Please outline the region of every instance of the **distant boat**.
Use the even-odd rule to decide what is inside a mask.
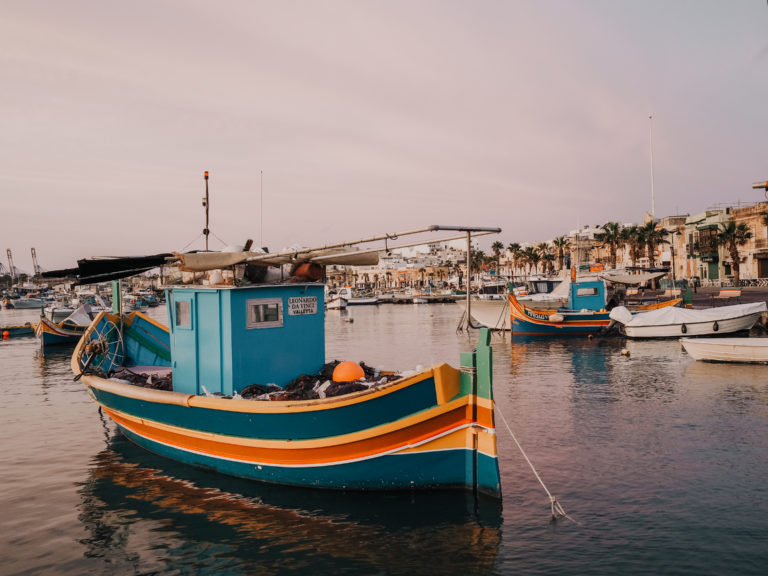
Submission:
[[[44,301],[40,298],[28,297],[14,298],[6,297],[3,301],[4,307],[10,309],[40,309],[44,307]]]
[[[348,306],[367,305],[375,305],[379,304],[379,298],[374,295],[364,295],[354,292],[351,287],[347,286],[339,289],[338,295],[342,298],[346,300]]]
[[[79,307],[61,322],[55,322],[42,315],[35,329],[35,335],[40,341],[42,350],[54,346],[63,346],[76,344],[85,332],[90,323],[95,316],[89,305],[85,304]]]
[[[768,338],[682,338],[680,341],[688,354],[696,360],[718,362],[747,363],[768,363]]]
[[[621,331],[629,338],[676,338],[690,336],[702,336],[733,333],[743,330],[749,330],[766,310],[766,302],[753,303],[702,309],[690,309],[670,307],[632,315],[628,309],[622,306],[615,307],[610,314],[611,319],[622,325]]]

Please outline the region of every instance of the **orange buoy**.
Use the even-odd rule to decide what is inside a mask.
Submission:
[[[365,377],[365,374],[361,366],[355,362],[351,361],[344,361],[337,365],[333,372],[332,378],[334,382],[348,382],[358,380]]]
[[[8,330],[4,330],[2,334],[3,339],[5,340],[9,339],[10,335],[9,331]]]

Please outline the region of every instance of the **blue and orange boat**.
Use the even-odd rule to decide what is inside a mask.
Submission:
[[[409,375],[370,371],[356,364],[341,363],[331,372],[325,358],[323,283],[294,278],[284,283],[241,285],[180,285],[166,287],[169,328],[137,311],[127,315],[101,313],[91,325],[72,356],[72,369],[87,387],[93,398],[129,439],[150,451],[192,465],[263,482],[332,489],[381,490],[444,487],[465,488],[500,498],[500,483],[495,429],[490,332],[482,329],[476,350],[462,354],[459,370],[443,363]],[[246,256],[250,261],[271,256]]]
[[[611,322],[606,305],[607,304],[605,282],[600,280],[571,281],[570,293],[567,307],[562,307],[555,310],[529,309],[517,300],[511,285],[509,291],[510,324],[512,333],[522,335],[548,336],[583,335],[596,333],[607,328]]]

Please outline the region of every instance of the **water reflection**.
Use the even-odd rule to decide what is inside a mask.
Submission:
[[[374,494],[326,492],[256,484],[182,466],[150,454],[115,433],[107,447],[96,456],[87,481],[80,490],[79,518],[89,535],[80,542],[86,546],[86,557],[101,559],[114,570],[127,569],[144,572],[186,566],[188,570],[224,569],[231,573],[258,572],[327,572],[438,574],[494,573],[500,541],[501,508],[498,502],[481,499],[478,503],[469,492],[378,493]]]

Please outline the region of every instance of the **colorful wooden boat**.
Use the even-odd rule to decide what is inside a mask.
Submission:
[[[59,346],[72,345],[77,343],[83,335],[88,327],[95,317],[95,315],[89,305],[85,304],[80,306],[66,318],[60,322],[56,322],[42,315],[35,329],[35,335],[40,341],[42,350],[52,346]]]
[[[520,303],[511,288],[508,293],[511,331],[515,334],[524,335],[542,335],[549,336],[582,335],[594,333],[606,328],[610,323],[609,313],[605,308],[606,304],[605,283],[601,281],[573,281],[571,285],[567,308],[561,308],[554,310],[531,309]]]
[[[494,418],[490,332],[482,329],[476,351],[462,354],[460,370],[443,363],[414,374],[377,381],[352,393],[322,398],[287,400],[258,400],[242,398],[249,386],[275,384],[284,391],[301,374],[317,374],[325,362],[323,285],[297,282],[276,285],[228,286],[174,286],[166,292],[171,327],[167,328],[137,311],[124,316],[102,313],[94,320],[72,356],[72,369],[87,387],[97,403],[129,439],[150,451],[188,464],[264,482],[321,488],[366,490],[459,487],[501,497]],[[138,375],[139,384],[130,383],[116,371],[124,369]],[[171,382],[167,389],[156,389],[158,382]]]
[[[5,337],[6,332],[9,338],[22,337],[30,337],[35,335],[36,328],[36,324],[27,321],[24,325],[11,325],[0,327],[0,336]]]
[[[52,346],[73,345],[81,338],[88,326],[86,325],[79,325],[65,321],[56,323],[42,315],[35,329],[35,335],[40,341],[42,349]]]

